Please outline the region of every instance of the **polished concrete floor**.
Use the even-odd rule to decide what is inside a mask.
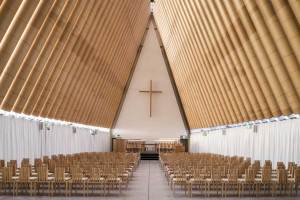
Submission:
[[[96,199],[117,200],[173,200],[171,199],[186,200],[191,199],[184,196],[184,193],[178,191],[174,194],[170,189],[165,178],[158,161],[141,161],[141,163],[136,171],[135,171],[133,180],[131,181],[127,190],[123,190],[122,195],[115,193],[105,197],[101,196],[87,197],[28,197],[20,196],[16,197],[4,196],[0,196],[0,200],[9,200],[11,199],[22,200],[52,199],[55,200],[65,199],[80,200],[86,199],[93,200]],[[240,199],[244,200],[257,199],[261,200],[262,199],[276,200],[283,199],[300,199],[300,195],[299,197],[290,198],[288,197],[266,198],[262,197],[258,198],[249,198],[245,197],[241,198],[236,198],[228,197],[227,199]],[[194,195],[192,199],[199,199],[204,198],[203,196]],[[226,198],[219,198],[211,197],[206,199],[212,200],[219,199],[224,199]]]

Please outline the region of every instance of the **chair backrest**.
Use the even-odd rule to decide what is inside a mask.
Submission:
[[[43,156],[43,163],[48,165],[49,160],[49,156]]]
[[[291,171],[294,167],[296,165],[295,162],[288,162],[288,170]]]
[[[238,171],[238,169],[230,169],[229,172],[228,177],[228,181],[231,182],[237,182],[239,174]]]
[[[48,179],[48,168],[47,164],[44,164],[37,168],[38,170],[37,169],[38,175],[38,181],[47,181]]]
[[[272,161],[270,160],[265,160],[265,162],[264,166],[267,166],[272,168]]]
[[[277,179],[279,184],[287,184],[288,177],[287,174],[287,170],[283,169],[278,169],[277,172],[278,172],[277,175]]]
[[[271,182],[272,174],[272,169],[271,169],[268,167],[264,168],[263,167],[262,174],[262,182],[265,183],[269,183]]]
[[[101,170],[98,168],[93,167],[89,170],[91,170],[90,175],[90,180],[96,181],[100,179],[101,177]]]
[[[245,177],[245,181],[248,182],[254,182],[255,181],[255,177],[256,175],[255,170],[250,167],[246,170]]]
[[[83,170],[81,168],[77,167],[73,168],[72,168],[71,172],[72,180],[77,181],[78,181],[82,180],[83,176]]]
[[[41,166],[43,164],[42,159],[37,158],[35,159],[34,160],[34,164],[35,168],[37,168]],[[48,163],[47,162],[47,164],[48,164]]]
[[[5,167],[5,160],[0,160],[0,168]]]
[[[212,181],[216,181],[217,182],[222,180],[222,172],[218,169],[214,170],[212,170],[212,172],[211,177]]]
[[[30,165],[28,166],[24,166],[20,168],[20,175],[19,180],[22,181],[29,181],[29,179],[31,171],[31,167]]]
[[[285,167],[284,163],[280,161],[281,162],[277,162],[277,169],[285,169]]]
[[[56,160],[52,159],[48,161],[49,172],[50,171],[52,173],[54,173],[56,165]]]
[[[2,172],[2,178],[4,182],[11,181],[12,181],[13,173],[13,167],[11,166],[7,166],[9,167],[3,167]]]
[[[17,161],[15,160],[10,160],[7,164],[7,166],[11,166],[13,171],[12,172],[14,177],[16,175],[17,163]]]
[[[22,158],[21,164],[21,168],[22,166],[26,166],[30,165],[30,161],[29,158],[24,158],[23,160]]]
[[[253,164],[255,167],[260,168],[261,164],[260,166],[260,161],[259,160],[255,160]]]
[[[294,171],[295,182],[296,184],[300,184],[300,167],[297,167]]]
[[[55,167],[55,173],[54,171],[55,181],[64,181],[65,175],[64,177],[65,169],[64,167]]]

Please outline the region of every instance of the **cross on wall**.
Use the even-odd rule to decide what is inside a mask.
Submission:
[[[149,116],[152,117],[152,96],[153,94],[162,93],[162,91],[158,90],[153,90],[152,84],[152,80],[150,80],[150,89],[148,90],[140,90],[139,92],[143,93],[147,93],[149,94],[150,102]]]

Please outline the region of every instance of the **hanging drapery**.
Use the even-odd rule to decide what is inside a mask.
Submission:
[[[292,120],[288,120],[257,125],[257,132],[254,131],[253,127],[239,127],[227,129],[225,131],[219,130],[211,131],[207,133],[192,133],[190,144],[190,152],[207,152],[233,156],[233,155],[249,157],[253,160],[271,160],[275,165],[277,161],[284,161],[287,165],[287,162],[292,161],[300,163],[300,119],[294,119]]]
[[[74,131],[72,126],[53,124],[49,124],[49,130],[39,128],[39,121],[31,120],[10,116],[0,115],[0,159],[9,160],[13,159],[18,161],[18,164],[24,158],[30,158],[31,161],[44,155],[63,154],[68,154],[82,152],[105,152],[110,151],[110,134],[107,132],[102,132],[97,130],[96,134],[91,134],[91,129],[76,127],[76,132]]]

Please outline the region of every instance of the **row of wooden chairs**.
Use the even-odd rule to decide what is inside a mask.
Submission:
[[[0,194],[7,194],[18,195],[19,193],[33,195],[40,195],[47,194],[50,196],[64,194],[67,196],[71,196],[72,194],[93,195],[101,194],[105,195],[109,194],[111,190],[118,190],[120,194],[122,190],[127,187],[139,162],[139,155],[131,153],[80,153],[82,154],[66,155],[55,155],[50,158],[44,155],[43,159],[35,159],[33,166],[30,163],[29,159],[23,159],[21,163],[21,167],[17,169],[17,161],[8,161],[5,167],[5,163],[1,162],[0,173]]]
[[[159,152],[164,153],[166,153],[175,152],[176,146],[179,143],[175,141],[170,141],[172,142],[160,142],[158,148],[159,148]]]
[[[286,168],[283,162],[278,162],[276,169],[272,169],[272,162],[267,160],[262,167],[259,160],[252,163],[250,159],[236,156],[232,157],[206,153],[166,153],[160,155],[160,160],[169,184],[174,192],[178,186],[184,190],[185,194],[191,197],[193,195],[193,191],[197,190],[205,196],[217,195],[226,196],[229,194],[238,196],[247,195],[255,196],[266,195],[296,195],[299,190],[300,182],[300,167],[291,161]]]
[[[136,153],[144,152],[145,150],[145,141],[132,141],[128,140],[126,143],[126,150],[127,152]]]
[[[149,150],[150,147],[153,151],[158,152],[166,153],[175,152],[176,148],[176,145],[180,144],[176,141],[159,141],[158,143],[152,144],[150,145],[145,143],[145,141],[132,141],[128,140],[126,143],[126,151],[129,152],[138,153],[143,152],[147,150]]]

